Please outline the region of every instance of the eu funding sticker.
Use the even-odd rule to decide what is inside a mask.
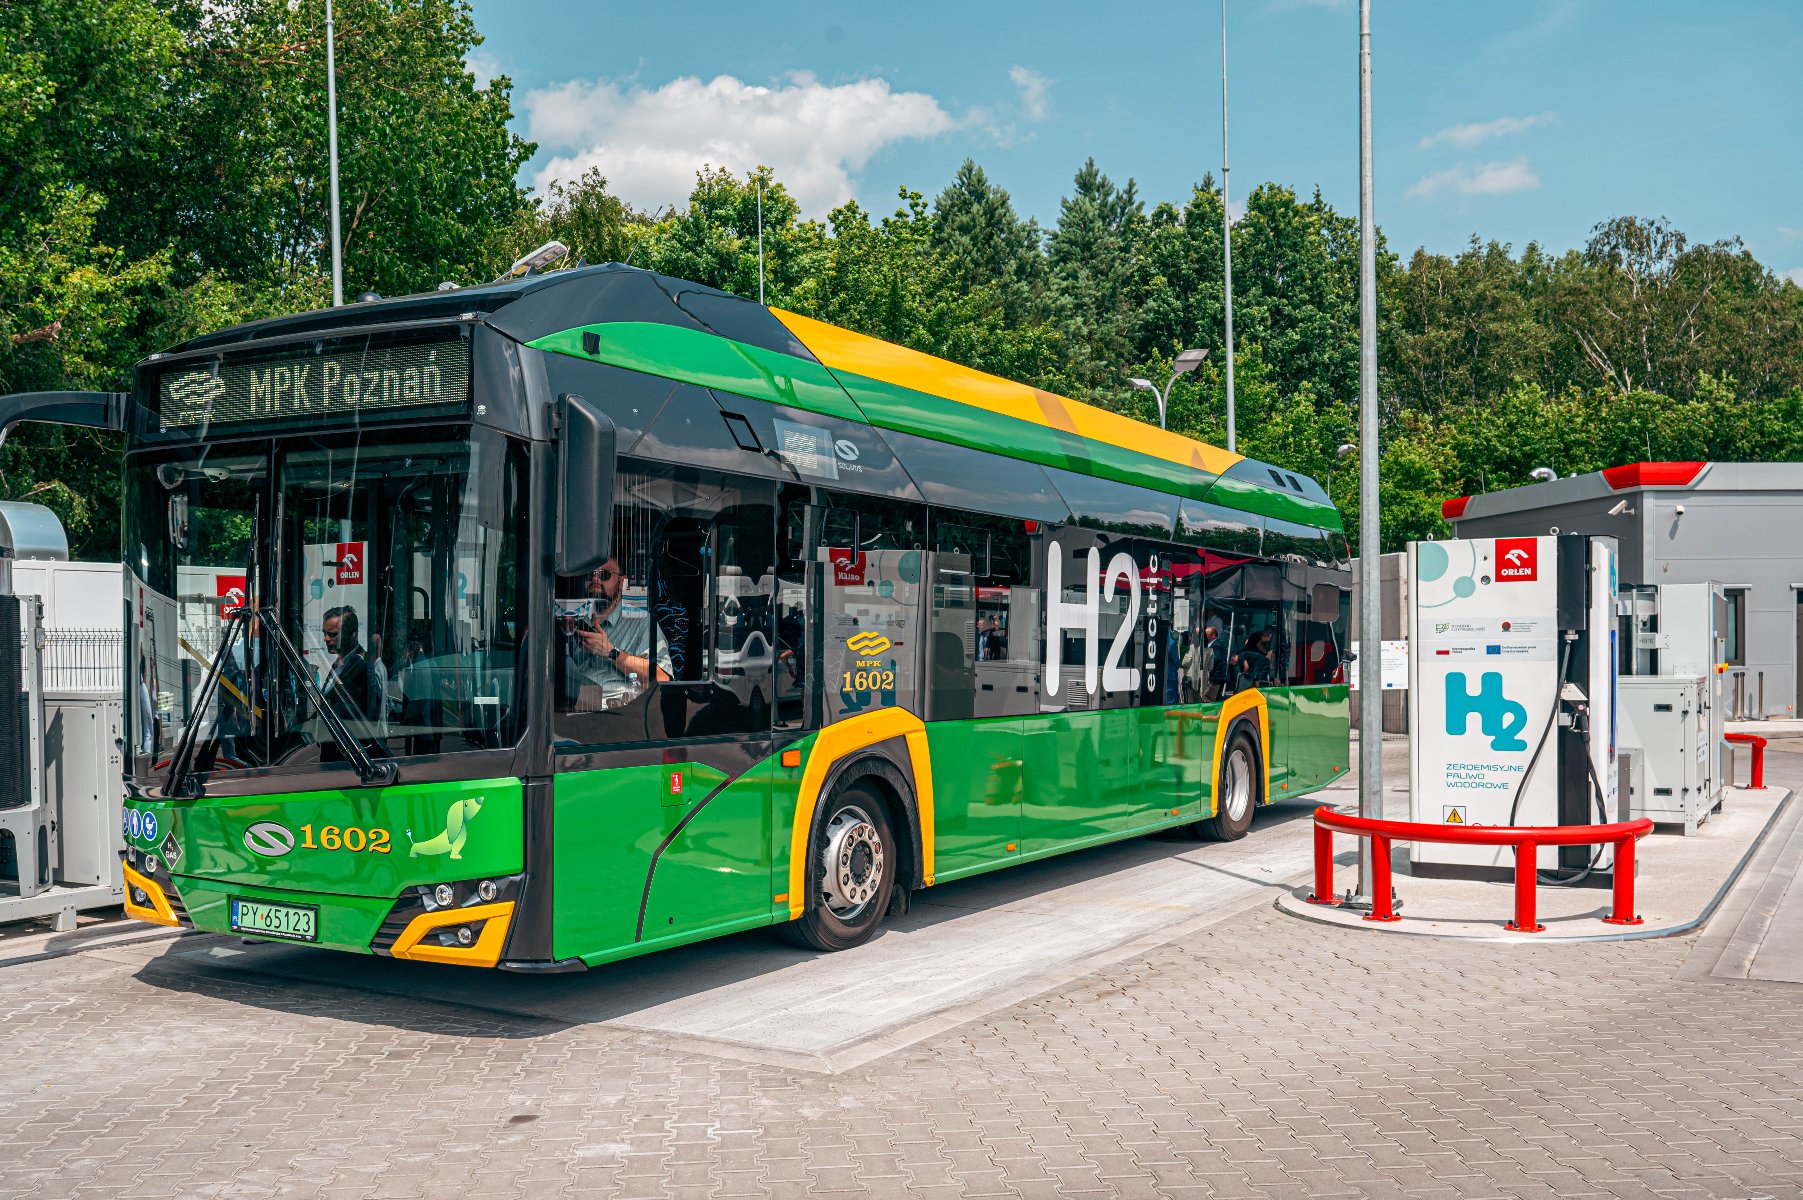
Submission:
[[[335,354],[303,354],[244,361],[227,360],[165,375],[159,382],[160,414],[162,428],[257,421],[463,403],[469,395],[469,345],[460,339],[455,341],[370,348]]]

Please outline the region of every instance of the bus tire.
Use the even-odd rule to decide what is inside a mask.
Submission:
[[[866,785],[855,784],[836,792],[811,842],[808,881],[810,905],[799,918],[789,923],[785,930],[792,942],[829,953],[861,945],[874,936],[890,906],[900,857],[884,800]]]
[[[1196,824],[1197,832],[1207,840],[1226,842],[1243,838],[1251,827],[1254,811],[1262,798],[1262,776],[1258,746],[1250,731],[1242,724],[1232,732],[1222,756],[1215,790],[1216,810],[1213,816]]]

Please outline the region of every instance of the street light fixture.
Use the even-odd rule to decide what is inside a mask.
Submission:
[[[1326,490],[1331,503],[1332,493],[1331,483],[1334,470],[1349,457],[1357,452],[1358,447],[1354,443],[1341,443],[1336,449],[1334,458],[1327,469]]]
[[[1186,349],[1178,354],[1174,361],[1172,374],[1162,391],[1148,379],[1137,377],[1130,378],[1129,382],[1133,388],[1151,392],[1157,399],[1161,430],[1167,428],[1167,417],[1168,399],[1176,378],[1196,370],[1208,357],[1208,349]]]

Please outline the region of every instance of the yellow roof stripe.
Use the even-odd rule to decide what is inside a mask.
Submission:
[[[1223,473],[1243,456],[1108,411],[774,307],[770,310],[828,369],[841,370],[1108,444],[1134,450],[1169,462],[1215,474]]]

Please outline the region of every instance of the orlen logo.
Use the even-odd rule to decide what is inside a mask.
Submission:
[[[865,551],[846,548],[832,548],[829,553],[834,572],[834,585],[839,586],[852,586],[865,584],[867,560]]]
[[[228,617],[236,616],[244,604],[246,597],[246,575],[226,576],[216,576],[216,593],[221,605],[222,616]]]
[[[1533,581],[1537,580],[1537,538],[1501,538],[1496,541],[1496,578],[1498,582],[1512,582]]]
[[[361,542],[335,544],[337,568],[335,582],[339,585],[361,584],[364,580],[364,560],[365,544]]]
[[[244,834],[243,841],[246,848],[263,857],[277,858],[286,855],[294,848],[295,840],[292,832],[279,823],[265,821],[251,825]]]

